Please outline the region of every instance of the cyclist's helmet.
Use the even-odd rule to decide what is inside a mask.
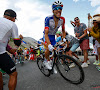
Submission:
[[[58,1],[55,1],[52,5],[52,9],[53,11],[55,7],[59,6],[63,7],[63,6],[62,2]]]
[[[57,31],[56,34],[61,34],[61,32],[59,31]]]

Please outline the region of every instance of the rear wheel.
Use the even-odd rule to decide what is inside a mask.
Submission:
[[[45,58],[38,57],[37,59],[37,63],[38,67],[43,74],[48,77],[50,76],[50,72],[43,63],[44,59]]]
[[[80,64],[73,58],[69,56],[64,55],[60,55],[57,61],[57,65],[56,63],[57,67],[57,68],[60,74],[63,78],[71,83],[75,84],[79,84],[83,82],[84,80],[84,72]]]

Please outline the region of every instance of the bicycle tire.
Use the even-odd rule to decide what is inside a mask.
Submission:
[[[50,71],[46,68],[44,64],[43,65],[44,58],[38,57],[37,60],[37,65],[40,70],[45,76],[49,77],[50,75]]]
[[[80,64],[73,58],[69,56],[66,55],[58,55],[56,67],[57,66],[58,71],[60,74],[65,80],[69,81],[70,83],[72,83],[72,84],[81,84],[84,81],[85,75],[84,75],[84,72]],[[72,62],[75,64],[75,67],[72,68],[70,68],[70,65],[72,63],[68,62],[69,59]],[[77,80],[72,80],[72,79],[76,79],[76,76],[79,76]],[[78,68],[78,70],[76,70],[76,72],[73,73],[73,71],[75,71],[74,69],[76,68],[76,69]],[[78,75],[78,71],[79,71],[79,75]],[[62,60],[62,63],[61,63],[61,60]],[[64,66],[62,67],[62,65]],[[67,69],[65,70],[65,68]],[[72,76],[73,74],[74,76]],[[62,68],[62,69],[61,68]],[[72,70],[72,71],[71,71]],[[76,72],[77,72],[77,73]],[[74,74],[75,74],[75,75]],[[72,77],[71,77],[72,76]]]

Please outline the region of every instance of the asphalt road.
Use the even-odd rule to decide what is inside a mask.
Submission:
[[[93,56],[89,56],[89,57],[91,64],[90,63],[89,67],[83,69],[85,73],[85,79],[83,83],[78,85],[76,85],[72,84],[67,81],[64,80],[59,74],[59,73],[51,75],[50,77],[45,77],[40,71],[37,66],[36,62],[29,61],[25,61],[25,64],[22,66],[19,64],[16,65],[18,73],[18,78],[16,90],[100,90],[100,72],[97,70],[95,65],[93,65],[93,63],[95,59],[95,57]],[[4,90],[8,90],[8,84],[9,76],[7,75],[6,74],[3,78],[5,83],[7,84],[5,85],[4,86]],[[83,56],[81,56],[80,57],[83,61]]]

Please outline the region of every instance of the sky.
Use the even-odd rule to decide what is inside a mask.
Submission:
[[[16,11],[17,15],[17,19],[15,23],[17,24],[19,32],[19,34],[21,34],[25,37],[31,37],[37,40],[38,40],[43,37],[44,25],[44,23],[45,17],[53,14],[52,11],[52,3],[58,0],[0,0],[0,17],[3,17],[3,14],[6,9],[14,9],[12,10]],[[72,25],[70,24],[70,20],[74,20],[75,17],[79,17],[80,18],[80,22],[83,23],[85,23],[88,27],[88,13],[90,13],[92,17],[95,14],[100,14],[100,0],[60,0],[63,4],[62,16],[65,17],[65,30],[70,34],[74,36],[74,29]]]

